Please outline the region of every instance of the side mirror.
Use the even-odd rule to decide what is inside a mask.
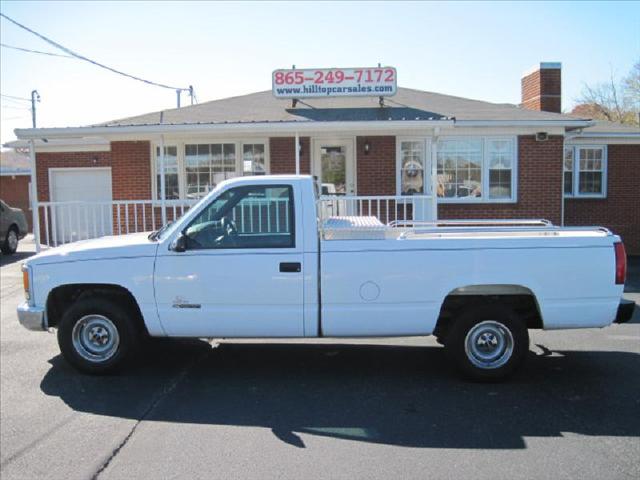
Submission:
[[[187,237],[183,234],[185,233],[180,232],[171,243],[169,247],[169,250],[176,252],[182,252],[186,251]]]

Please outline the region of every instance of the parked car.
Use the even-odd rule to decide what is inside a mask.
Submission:
[[[620,238],[603,228],[560,228],[540,221],[488,226],[479,221],[432,225],[384,225],[374,218],[341,217],[318,222],[314,180],[307,176],[240,177],[223,182],[177,221],[153,233],[109,237],[79,242],[48,250],[28,260],[23,267],[26,302],[17,308],[21,324],[31,330],[57,329],[58,344],[65,358],[78,369],[90,373],[110,372],[122,365],[134,351],[141,336],[234,338],[436,336],[453,363],[465,374],[477,380],[496,380],[511,374],[523,363],[529,347],[528,329],[600,328],[630,319],[634,303],[621,303],[627,261]]]
[[[18,208],[11,207],[0,199],[0,243],[0,249],[2,253],[11,255],[17,251],[18,242],[26,236],[28,229],[28,225],[23,211]]]

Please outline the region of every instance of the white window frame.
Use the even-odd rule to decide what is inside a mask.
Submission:
[[[563,194],[565,198],[580,199],[607,199],[608,169],[608,156],[607,145],[597,144],[581,144],[579,145],[565,145],[563,152]],[[580,149],[598,149],[602,151],[602,193],[579,193],[580,153]],[[573,149],[572,191],[572,193],[564,193],[564,157],[566,149]]]
[[[158,192],[157,179],[158,170],[157,167],[157,152],[160,148],[160,143],[153,143],[151,146],[151,166],[152,198],[153,202],[157,202],[158,204],[163,200],[159,197],[160,193]],[[184,196],[183,187],[181,179],[182,178],[181,171],[181,164],[184,168],[183,158],[181,160],[180,145],[175,142],[166,142],[164,145],[165,150],[171,147],[176,147],[178,175],[178,180],[179,198],[183,200]],[[165,201],[177,201],[174,199],[168,199]]]
[[[423,161],[423,193],[419,195],[432,195],[432,190],[433,184],[432,180],[431,157],[431,151],[432,139],[429,137],[396,136],[396,195],[410,197],[410,195],[402,195],[402,142],[419,142],[423,143],[423,150],[424,154]]]
[[[470,197],[450,198],[440,197],[436,196],[438,203],[465,204],[471,203],[472,204],[480,203],[487,204],[510,203],[517,203],[518,199],[518,167],[519,159],[518,136],[502,136],[444,136],[439,138],[438,141],[463,140],[474,140],[481,139],[482,147],[481,173],[482,197]],[[511,196],[508,198],[489,198],[489,177],[488,148],[488,143],[495,140],[500,141],[511,141],[513,145],[513,155],[511,171]],[[436,160],[436,170],[437,173],[437,157]],[[439,154],[440,148],[437,149]]]
[[[268,138],[261,137],[259,138],[231,138],[215,139],[189,138],[176,141],[166,140],[164,143],[165,148],[175,146],[177,150],[178,180],[179,188],[179,200],[186,200],[186,193],[187,189],[186,178],[186,163],[185,159],[186,153],[185,145],[202,144],[234,144],[236,153],[236,168],[235,172],[236,176],[241,177],[244,175],[243,156],[243,144],[264,144],[265,152],[265,164],[266,174],[270,174],[270,147]],[[160,146],[159,142],[151,142],[151,166],[152,198],[154,202],[162,202],[158,195],[156,182],[157,169],[156,149]]]

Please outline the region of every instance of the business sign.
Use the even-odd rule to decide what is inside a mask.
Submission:
[[[375,67],[373,68],[342,68],[320,69],[283,69],[275,70],[272,75],[272,90],[275,98],[296,98],[351,96],[391,96],[397,93],[397,73],[394,67]]]

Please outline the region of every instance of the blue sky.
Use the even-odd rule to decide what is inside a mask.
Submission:
[[[398,85],[490,101],[518,103],[520,98],[520,78],[523,71],[540,61],[561,61],[563,65],[563,109],[570,110],[584,83],[605,82],[612,71],[618,76],[625,75],[640,57],[640,2],[465,3],[405,2],[241,2],[237,3],[181,2],[27,2],[1,1],[1,12],[82,54],[126,72],[171,85],[194,85],[199,102],[269,89],[271,71],[276,68],[374,66],[379,62],[398,68]],[[35,87],[43,98],[38,107],[38,126],[73,126],[175,107],[175,92],[132,81],[77,60],[24,53],[2,48],[0,52],[0,82],[2,94],[27,97]],[[12,141],[14,128],[31,126],[25,103],[2,100],[1,142]],[[0,23],[1,43],[45,51],[55,51],[53,47],[2,19]]]

